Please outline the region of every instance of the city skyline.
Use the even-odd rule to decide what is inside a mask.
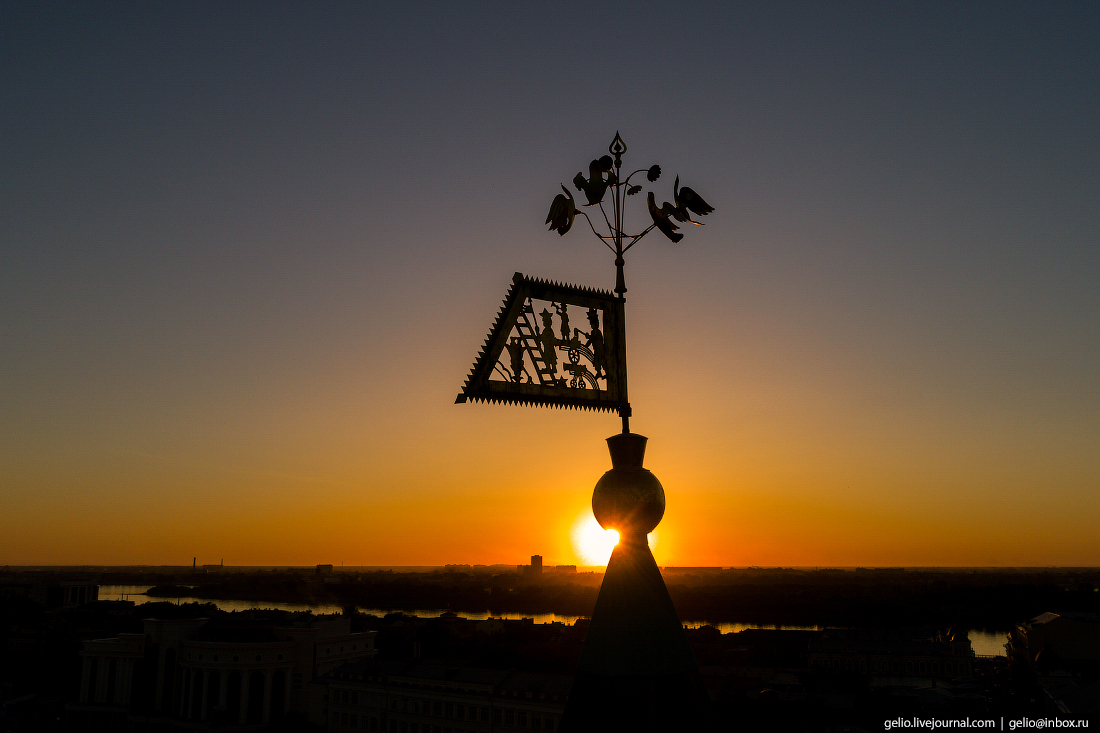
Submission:
[[[541,553],[547,564],[580,564],[573,531],[589,519],[592,488],[610,464],[604,439],[620,429],[613,414],[452,403],[514,272],[581,286],[613,288],[613,259],[591,238],[546,232],[549,201],[620,131],[638,168],[660,163],[666,200],[678,173],[718,209],[678,245],[650,236],[626,257],[632,429],[650,438],[645,459],[669,497],[653,555],[661,566],[1098,566],[1100,510],[1100,222],[1095,215],[1100,189],[1100,11],[1095,6],[894,4],[728,6],[700,2],[665,24],[666,6],[533,8],[333,5],[81,6],[10,4],[2,9],[0,215],[0,564],[181,564],[201,550],[236,565],[394,565],[493,564]],[[627,214],[645,220],[644,200]]]

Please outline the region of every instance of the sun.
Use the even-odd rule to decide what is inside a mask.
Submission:
[[[615,530],[603,530],[595,519],[590,509],[586,509],[576,518],[571,530],[571,542],[575,556],[581,565],[598,566],[606,566],[615,547],[619,541],[619,533]],[[647,539],[651,551],[657,547],[657,532],[651,532]]]

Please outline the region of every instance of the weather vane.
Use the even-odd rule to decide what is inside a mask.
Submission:
[[[586,200],[585,208],[598,208],[607,232],[602,232],[565,186],[552,202],[545,224],[562,236],[571,230],[577,216],[584,216],[593,234],[615,254],[616,278],[614,293],[547,282],[516,273],[504,303],[456,403],[472,400],[615,411],[623,418],[623,433],[629,433],[630,404],[628,400],[626,352],[624,254],[655,228],[675,243],[684,238],[676,222],[700,225],[691,215],[704,216],[715,210],[692,189],[679,186],[678,175],[673,186],[673,202],[657,207],[652,189],[646,194],[650,224],[636,234],[629,234],[626,225],[626,199],[641,192],[645,186],[630,182],[643,172],[648,183],[656,182],[662,174],[659,164],[636,170],[623,178],[621,171],[626,145],[617,131],[608,154],[591,161],[587,177],[580,171],[572,182]],[[610,198],[611,217],[604,203]]]
[[[658,180],[662,170],[657,164],[622,177],[622,156],[628,149],[617,132],[607,154],[590,162],[588,177],[579,172],[572,182],[583,193],[589,210],[599,209],[607,233],[602,233],[586,211],[579,208],[567,187],[554,199],[545,223],[562,236],[571,229],[578,214],[586,219],[595,236],[615,254],[616,278],[615,293],[547,282],[516,273],[502,308],[456,402],[483,401],[616,411],[622,417],[622,432],[607,439],[613,466],[597,481],[592,498],[593,516],[602,528],[618,530],[621,539],[610,557],[585,639],[560,731],[617,730],[660,730],[705,727],[709,702],[696,659],[646,540],[665,514],[665,492],[659,480],[642,466],[647,438],[630,432],[626,358],[624,254],[655,228],[675,243],[683,239],[676,222],[698,224],[690,215],[704,216],[715,210],[690,188],[673,184],[673,202],[657,207],[652,190],[646,196],[651,223],[636,235],[626,232],[626,200],[644,190],[630,181],[641,172],[650,184]],[[604,204],[610,196],[611,217]]]

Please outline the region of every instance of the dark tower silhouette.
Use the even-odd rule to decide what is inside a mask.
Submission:
[[[625,432],[607,439],[613,466],[598,482],[593,495],[593,511],[602,528],[619,530],[620,540],[609,561],[588,631],[561,727],[561,731],[616,730],[647,731],[691,730],[709,721],[710,704],[692,649],[648,545],[647,535],[662,519],[666,503],[663,488],[655,476],[642,466],[647,437]]]

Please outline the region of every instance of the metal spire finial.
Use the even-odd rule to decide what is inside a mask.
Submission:
[[[618,131],[617,131],[614,139],[609,147],[609,152],[618,157],[627,151],[627,147]]]

